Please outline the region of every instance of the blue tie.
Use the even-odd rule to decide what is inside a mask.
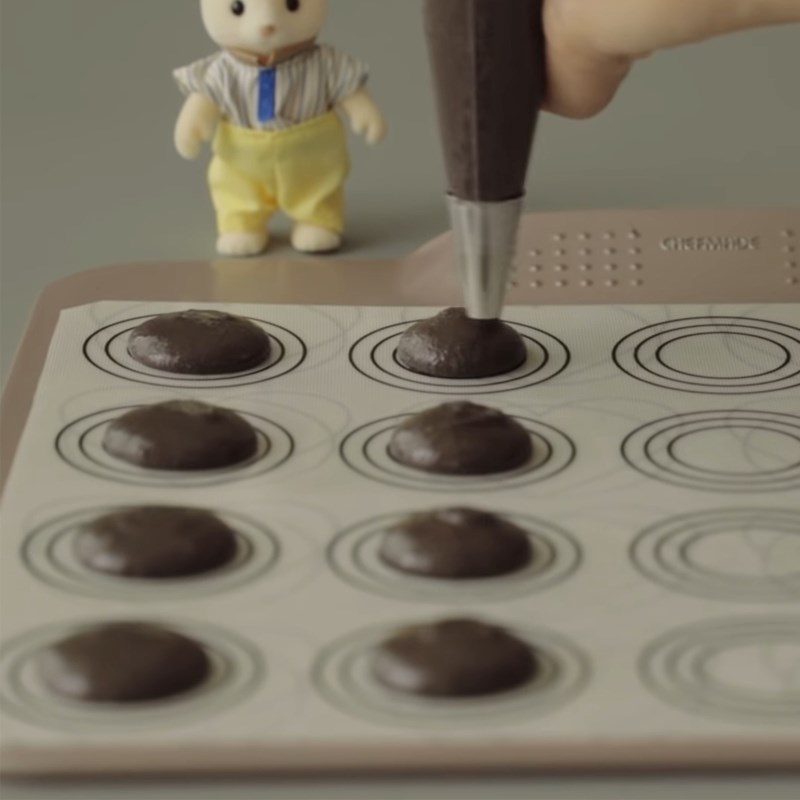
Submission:
[[[263,124],[273,121],[276,115],[276,70],[273,68],[261,70],[259,77],[259,95],[258,116],[259,122]]]

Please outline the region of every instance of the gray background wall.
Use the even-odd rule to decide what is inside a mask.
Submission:
[[[2,0],[2,329],[2,363],[6,369],[32,302],[46,283],[72,272],[119,261],[213,258],[213,226],[201,164],[184,164],[171,148],[171,130],[181,101],[169,71],[213,50],[200,24],[197,0]],[[545,118],[538,143],[530,201],[531,208],[799,205],[800,190],[800,30],[786,29],[754,32],[658,56],[638,69],[611,110],[590,123]],[[367,258],[405,253],[442,230],[446,222],[441,201],[442,175],[420,18],[421,0],[334,0],[326,39],[367,59],[373,67],[373,87],[392,124],[391,140],[374,152],[354,142],[356,168],[350,187],[349,255]]]

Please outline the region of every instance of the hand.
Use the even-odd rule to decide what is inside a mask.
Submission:
[[[191,94],[184,105],[176,125],[175,134],[175,145],[178,152],[182,157],[188,160],[194,160],[200,155],[203,145],[212,138],[221,115],[215,104],[208,98],[198,93]]]
[[[377,145],[385,139],[388,132],[388,128],[385,118],[367,90],[363,88],[342,101],[341,105],[348,117],[353,131],[356,135],[363,136],[368,145]]]
[[[600,112],[609,104],[636,61],[647,57],[658,50],[700,41],[719,35],[756,27],[800,21],[800,0],[545,0],[544,17],[548,48],[549,87],[546,108],[560,115],[577,118],[590,117]]]

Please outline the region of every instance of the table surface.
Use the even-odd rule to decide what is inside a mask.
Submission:
[[[213,256],[213,228],[201,164],[185,165],[171,150],[171,129],[180,101],[168,72],[211,51],[193,3],[109,3],[104,0],[61,0],[46,6],[26,0],[2,0],[2,199],[0,365],[5,375],[35,297],[53,280],[98,265],[131,261],[208,259]],[[800,99],[797,94],[798,30],[785,29],[750,33],[659,56],[638,69],[611,110],[596,120],[580,123],[545,118],[538,137],[530,209],[691,206],[798,206],[800,179]],[[345,258],[390,258],[412,250],[446,227],[445,212],[440,198],[443,182],[420,25],[420,0],[392,3],[369,0],[336,0],[326,39],[369,60],[373,68],[373,90],[387,112],[393,129],[390,141],[374,152],[353,144],[355,168],[349,191],[350,224]],[[798,776],[511,777],[478,779],[260,780],[209,782],[6,782],[3,798],[165,798],[339,798],[571,798],[796,798],[800,793]],[[286,257],[286,224],[278,226],[274,253]]]

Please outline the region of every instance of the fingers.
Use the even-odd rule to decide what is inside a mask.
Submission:
[[[631,52],[622,48],[614,39],[619,34],[628,46],[632,41],[631,31],[623,30],[631,25],[631,9],[627,8],[629,0],[546,0],[544,7],[544,22],[547,44],[548,88],[544,107],[551,112],[570,118],[586,118],[596,115],[609,104],[632,68],[634,59]],[[652,6],[653,0],[636,0],[640,14],[644,6]],[[639,21],[634,24],[641,28],[651,25],[653,20]]]
[[[701,41],[715,36],[756,27],[800,21],[800,0],[545,0],[544,17],[548,45],[549,87],[546,108],[568,117],[584,118],[597,114],[609,104],[635,62],[658,50]]]
[[[544,106],[547,110],[562,116],[577,119],[589,118],[599,113],[608,106],[632,68],[633,61],[623,56],[608,56],[562,42],[552,42],[548,49],[548,90]]]

